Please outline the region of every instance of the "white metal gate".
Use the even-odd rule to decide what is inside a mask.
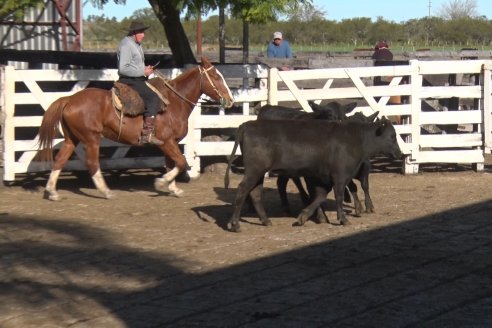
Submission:
[[[404,118],[401,124],[395,125],[403,153],[407,155],[403,169],[404,173],[416,173],[420,163],[473,163],[479,171],[483,167],[484,153],[492,150],[492,134],[491,130],[492,110],[491,96],[492,92],[491,75],[492,61],[486,60],[451,61],[415,61],[403,66],[363,67],[282,71],[267,68],[261,65],[237,65],[217,66],[228,80],[255,79],[257,86],[244,89],[240,87],[234,90],[236,101],[242,108],[239,113],[220,112],[215,114],[203,113],[199,105],[193,112],[189,121],[190,132],[183,142],[185,155],[191,167],[190,176],[197,176],[200,172],[200,157],[209,156],[229,155],[232,149],[233,141],[202,141],[202,129],[236,128],[245,121],[256,119],[249,105],[260,104],[279,104],[296,101],[306,110],[310,110],[308,100],[361,99],[367,104],[356,108],[368,115],[378,110],[381,115],[398,115]],[[55,99],[81,90],[94,81],[109,83],[117,78],[116,70],[15,70],[12,66],[1,67],[1,119],[3,138],[4,181],[15,181],[15,174],[49,170],[49,163],[36,162],[37,140],[36,133],[21,137],[23,129],[37,129],[41,122],[43,113]],[[108,156],[101,159],[101,168],[106,169],[160,167],[164,165],[163,156],[154,156],[133,158],[127,156],[130,146],[104,140],[101,147],[112,150]],[[472,100],[474,106],[466,108],[449,108],[445,110],[425,111],[424,104],[429,101],[437,101],[453,97]],[[462,82],[456,85],[425,85],[426,76],[450,75],[479,76],[479,83]],[[442,133],[427,133],[424,128],[431,126],[449,126],[460,125],[469,127],[469,131],[454,131]],[[83,149],[78,147],[76,151],[77,156],[66,165],[68,170],[85,170]],[[72,81],[69,90],[59,91],[46,86],[55,81]],[[374,86],[371,79],[375,76],[391,77],[389,86]],[[404,97],[408,101],[389,105],[390,96]],[[180,69],[162,71],[171,78],[180,74]],[[57,139],[54,143],[60,143],[63,139]]]

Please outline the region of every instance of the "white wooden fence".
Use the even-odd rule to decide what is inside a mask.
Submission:
[[[228,110],[211,114],[203,112],[199,104],[189,119],[190,132],[183,142],[185,155],[191,167],[190,176],[197,176],[200,172],[200,156],[228,156],[232,149],[233,141],[202,141],[202,129],[235,128],[245,121],[257,119],[249,105],[267,104],[279,104],[296,101],[306,110],[310,110],[308,100],[351,99],[362,100],[363,105],[355,109],[368,114],[379,110],[381,115],[400,115],[404,118],[402,124],[396,125],[400,146],[406,157],[402,168],[404,173],[416,173],[420,163],[470,163],[475,165],[477,170],[483,169],[484,153],[492,150],[492,104],[491,100],[492,88],[491,77],[492,60],[444,61],[414,61],[405,66],[361,67],[281,71],[260,65],[227,65],[218,67],[231,85],[236,84],[241,85],[244,78],[256,82],[254,87],[234,89],[234,95],[240,110],[230,114]],[[115,70],[15,70],[12,66],[0,67],[0,97],[3,151],[4,181],[14,181],[17,173],[49,171],[49,163],[36,162],[37,138],[36,133],[22,133],[24,129],[36,130],[41,122],[43,113],[55,99],[74,93],[88,86],[91,81],[114,81],[117,77]],[[153,167],[161,167],[165,164],[162,156],[129,157],[131,147],[104,139],[101,147],[108,151],[100,163],[103,169],[115,169]],[[426,103],[454,97],[467,100],[474,105],[444,110],[426,110]],[[456,85],[427,85],[426,80],[445,75],[456,74],[461,82]],[[65,167],[69,170],[85,170],[83,147],[77,147],[75,157]],[[372,81],[373,76],[392,76],[390,86],[373,86]],[[389,96],[401,96],[408,100],[396,105],[388,105]],[[54,85],[61,80],[70,84],[68,90],[58,91]],[[171,78],[181,73],[178,69],[161,71]],[[479,75],[479,79],[473,82],[466,81],[466,77]],[[429,127],[437,127],[441,133],[429,133]],[[455,129],[456,125],[465,127],[465,131]],[[64,139],[56,139],[55,143],[60,143]]]

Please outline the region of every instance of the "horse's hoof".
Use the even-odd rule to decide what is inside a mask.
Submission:
[[[53,201],[57,201],[61,200],[61,198],[58,193],[54,192],[52,192],[45,190],[45,197],[49,200]]]
[[[105,194],[105,198],[109,200],[110,199],[114,199],[116,197],[114,193],[112,192],[108,192]]]
[[[62,198],[58,195],[49,195],[48,199],[52,201],[60,201],[61,199]]]
[[[156,178],[154,182],[154,188],[159,191],[161,191],[167,187],[168,183],[164,178]]]
[[[178,197],[182,197],[184,195],[184,191],[180,189],[175,190],[173,192],[174,196]]]
[[[271,220],[267,220],[261,223],[265,226],[272,226],[272,224]]]

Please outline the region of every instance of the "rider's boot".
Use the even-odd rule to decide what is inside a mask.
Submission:
[[[139,144],[143,144],[148,143],[158,145],[162,145],[163,143],[162,141],[155,137],[154,133],[155,125],[155,117],[153,116],[144,116],[144,122],[142,131],[141,136],[139,140]]]

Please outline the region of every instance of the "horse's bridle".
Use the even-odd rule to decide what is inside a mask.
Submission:
[[[214,90],[220,98],[219,102],[220,102],[221,106],[225,105],[225,98],[221,95],[216,86],[211,79],[208,73],[208,71],[215,67],[213,66],[209,66],[211,67],[205,69],[202,66],[198,66],[198,67],[200,74],[200,90],[202,87],[202,78],[204,74]],[[156,70],[156,71],[153,72],[159,77],[163,79],[165,85],[179,97],[183,100],[187,102],[194,107],[197,105],[193,102],[185,97],[170,84],[167,79],[163,74]]]
[[[200,75],[203,76],[204,73],[208,81],[211,85],[214,91],[216,92],[220,99],[219,102],[222,105],[220,106],[224,106],[226,101],[225,102],[225,97],[222,96],[215,84],[211,79],[208,73],[208,71],[216,67],[212,66],[211,66],[207,68],[206,69],[201,66],[199,66]],[[202,80],[200,77],[200,90],[202,86]]]

